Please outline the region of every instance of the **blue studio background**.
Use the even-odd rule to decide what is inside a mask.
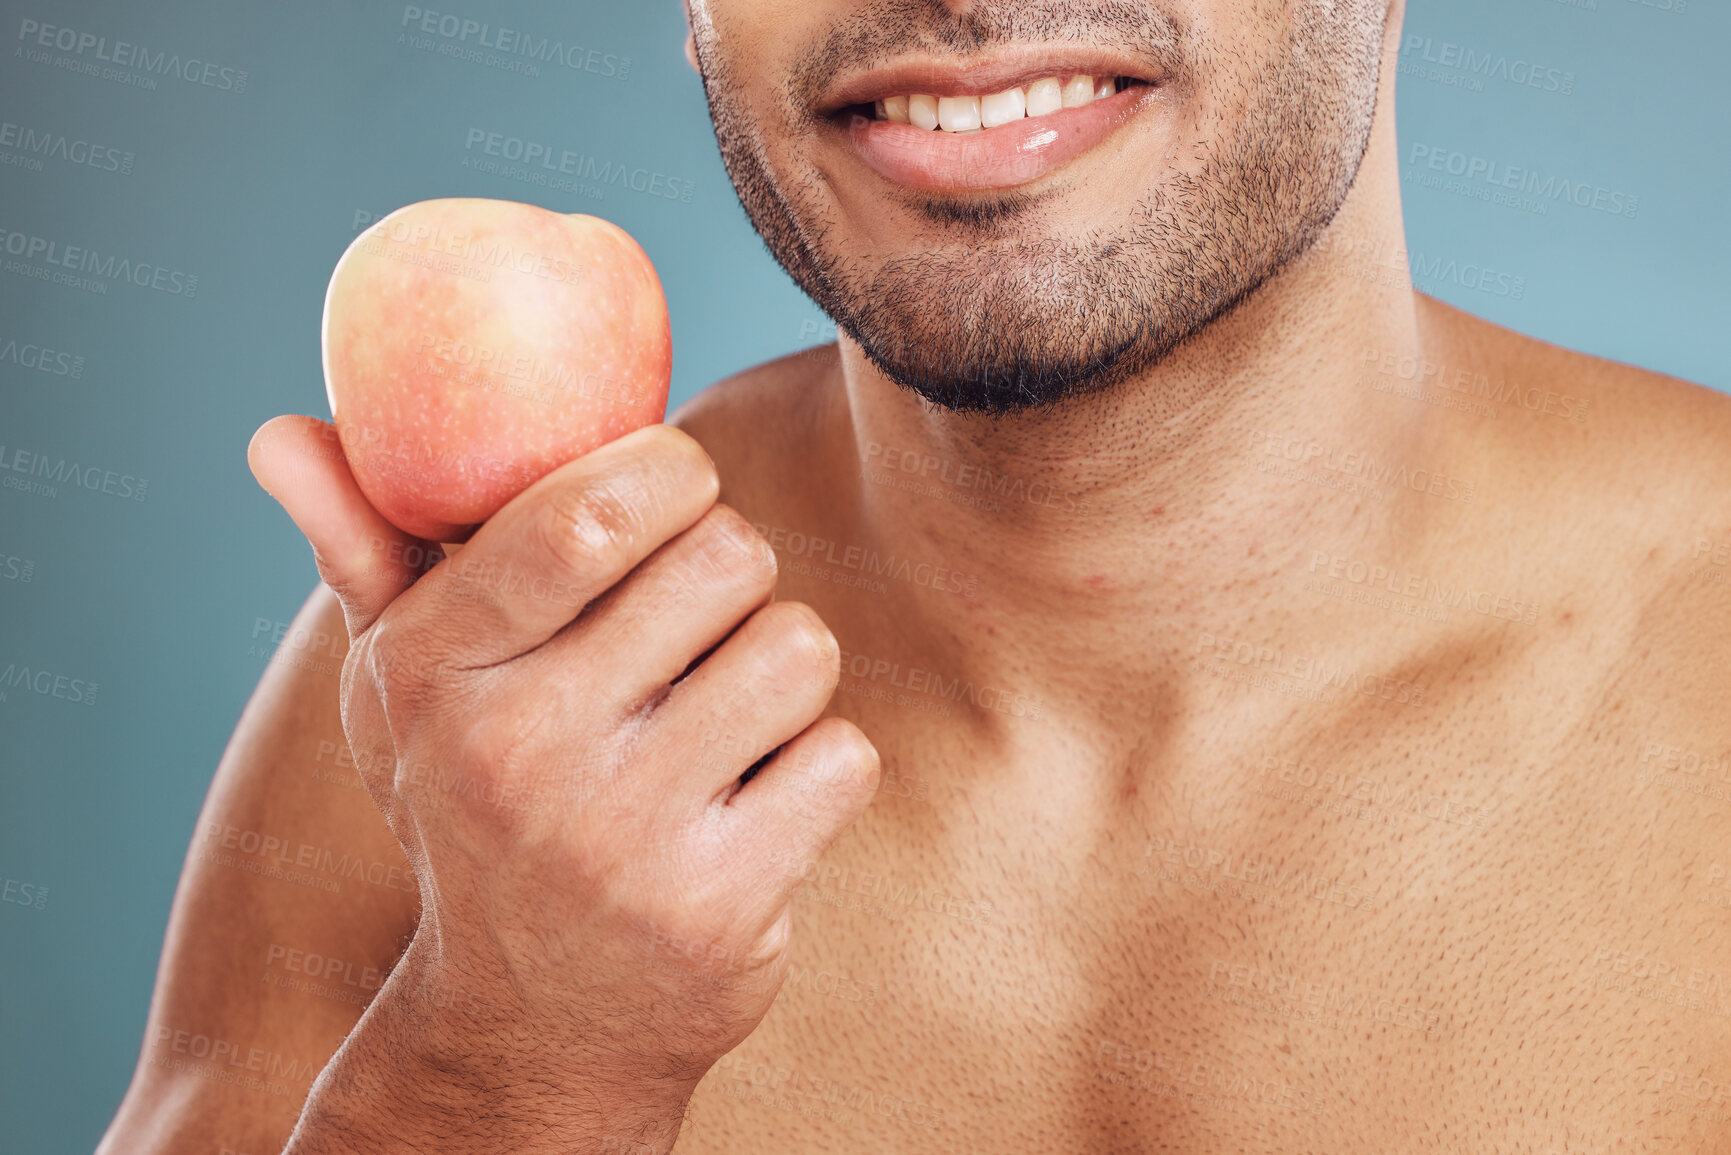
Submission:
[[[768,258],[737,204],[714,147],[699,82],[684,61],[679,0],[462,0],[456,15],[582,46],[571,61],[515,70],[469,56],[462,37],[422,32],[411,7],[385,0],[185,0],[147,5],[110,0],[0,0],[0,454],[13,477],[20,452],[100,470],[99,489],[0,487],[0,663],[55,674],[50,693],[0,686],[0,1153],[66,1155],[91,1151],[121,1097],[137,1055],[165,919],[200,803],[226,739],[270,652],[269,623],[288,621],[316,579],[307,546],[247,473],[243,448],[262,420],[285,411],[325,414],[317,330],[327,274],[366,221],[409,201],[457,195],[515,199],[606,216],[628,229],[654,258],[669,294],[675,336],[674,402],[737,369],[831,337],[833,330]],[[1731,229],[1727,220],[1730,8],[1721,0],[1411,0],[1398,103],[1410,249],[1421,288],[1494,321],[1554,342],[1731,389]],[[648,174],[641,193],[623,185],[543,187],[476,164],[476,132],[540,143]],[[1486,199],[1482,177],[1447,178],[1475,157],[1592,187],[1600,207],[1551,202],[1543,213]],[[152,267],[145,281],[48,282],[39,241]],[[141,46],[149,55],[98,61],[95,40]],[[158,53],[181,58],[179,73],[152,71]]]

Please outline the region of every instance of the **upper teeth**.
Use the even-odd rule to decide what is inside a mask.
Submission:
[[[1116,78],[1076,75],[1065,78],[1047,77],[1028,85],[981,97],[939,97],[927,94],[896,95],[876,101],[876,119],[913,125],[926,130],[940,129],[954,133],[981,131],[1027,117],[1036,117],[1111,96],[1117,91]]]

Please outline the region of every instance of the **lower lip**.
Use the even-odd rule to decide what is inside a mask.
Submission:
[[[1089,150],[1125,123],[1158,88],[1152,85],[1139,85],[1089,104],[970,133],[953,133],[852,115],[843,130],[867,166],[897,184],[920,189],[953,191],[1008,188],[1034,181]]]

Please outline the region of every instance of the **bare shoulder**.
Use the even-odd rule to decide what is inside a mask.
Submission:
[[[1582,685],[1596,685],[1602,722],[1657,733],[1666,745],[1731,750],[1731,707],[1724,690],[1731,681],[1731,396],[1699,384],[1526,337],[1443,306],[1427,306],[1451,356],[1493,368],[1488,376],[1515,382],[1492,419],[1475,423],[1487,477],[1485,538],[1513,557],[1555,610],[1551,639],[1575,652]]]
[[[1604,530],[1625,529],[1627,543],[1656,544],[1658,536],[1685,540],[1692,554],[1696,532],[1723,538],[1731,534],[1731,395],[1676,377],[1565,348],[1509,330],[1426,298],[1425,321],[1463,375],[1483,384],[1477,438],[1497,475],[1529,495],[1528,509],[1542,497],[1550,515],[1584,515]]]
[[[715,461],[722,480],[722,500],[749,514],[779,496],[786,497],[787,479],[814,469],[830,440],[841,435],[847,423],[838,420],[837,406],[846,406],[840,382],[839,352],[833,344],[797,352],[743,371],[714,384],[680,407],[668,420],[698,440]]]

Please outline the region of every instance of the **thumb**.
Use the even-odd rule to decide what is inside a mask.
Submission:
[[[311,544],[319,574],[341,601],[351,639],[365,631],[394,599],[444,556],[439,546],[397,529],[371,506],[351,473],[335,427],[312,417],[289,415],[271,419],[256,432],[248,447],[248,463],[260,485],[279,502]]]

